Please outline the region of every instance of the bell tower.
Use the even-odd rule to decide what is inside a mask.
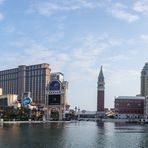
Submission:
[[[104,110],[104,95],[105,85],[103,73],[102,66],[101,67],[100,72],[98,77],[97,88],[97,111],[99,112],[103,112]]]

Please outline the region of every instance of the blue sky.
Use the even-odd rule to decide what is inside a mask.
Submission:
[[[133,0],[129,1],[117,0],[20,0],[0,0],[0,51],[1,55],[0,62],[0,70],[16,67],[21,64],[29,65],[48,62],[53,72],[60,71],[64,74],[65,78],[69,83],[69,89],[68,100],[71,105],[71,109],[77,106],[81,109],[96,110],[97,93],[97,78],[102,64],[105,80],[105,107],[114,107],[114,97],[121,95],[135,95],[140,93],[140,74],[145,62],[148,62],[148,0]]]

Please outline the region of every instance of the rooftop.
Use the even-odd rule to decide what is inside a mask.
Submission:
[[[143,96],[118,96],[114,98],[117,99],[142,99],[142,100],[146,98]]]

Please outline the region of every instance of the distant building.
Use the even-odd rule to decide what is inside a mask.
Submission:
[[[115,105],[115,110],[118,114],[118,117],[123,118],[141,118],[139,117],[143,116],[144,112],[144,103],[145,97],[141,96],[119,96],[115,98],[115,102],[114,107]]]
[[[148,96],[145,97],[144,108],[144,116],[147,120],[148,118]]]
[[[144,96],[148,96],[148,62],[146,63],[145,64],[141,72],[141,95]]]
[[[141,72],[141,91],[140,95],[143,96],[145,96],[144,109],[144,117],[147,118],[148,118],[148,62],[146,62]]]
[[[109,108],[104,108],[105,113],[106,112],[109,111]]]
[[[1,87],[0,90],[0,96],[3,94],[2,89]]]
[[[105,85],[103,73],[102,66],[101,67],[100,72],[98,77],[97,88],[97,112],[104,112],[104,97],[105,93],[104,95],[105,91],[104,93],[105,89]]]
[[[115,112],[115,108],[110,108],[110,112],[111,111]]]
[[[18,94],[18,99],[20,100],[22,99],[22,95],[26,92],[30,92],[34,103],[45,104],[46,90],[48,84],[50,80],[50,69],[49,64],[45,63],[42,64],[32,65],[29,66],[23,65],[18,66],[18,68],[11,69],[0,71],[0,87],[3,88],[3,94]]]
[[[15,94],[9,94],[5,95],[1,95],[0,98],[0,107],[5,107],[12,106],[16,106],[17,102],[17,95]]]
[[[82,111],[80,112],[79,113],[79,120],[86,120],[84,119],[91,120],[92,118],[96,118],[96,111],[84,111],[86,112]]]
[[[64,75],[60,72],[56,72],[58,73],[51,73],[50,80],[50,82],[48,86],[47,93],[46,101],[46,105],[48,109],[48,119],[62,120],[64,117],[64,113],[67,109],[68,105],[67,100],[68,82],[66,81],[64,81]]]

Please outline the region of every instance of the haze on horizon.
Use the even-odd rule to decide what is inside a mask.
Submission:
[[[140,93],[140,74],[145,62],[148,62],[148,32],[147,28],[148,24],[148,0],[134,0],[130,1],[116,0],[36,0],[12,0],[0,0],[0,51],[1,55],[0,62],[0,70],[14,68],[21,64],[25,65],[29,65],[41,63],[49,63],[52,72],[61,72],[65,75],[65,80],[69,82],[69,92],[68,99],[72,109],[77,105],[81,109],[92,110],[96,110],[97,94],[97,80],[101,65],[103,65],[103,71],[105,79],[105,107],[114,107],[114,97],[124,95],[136,95]]]

